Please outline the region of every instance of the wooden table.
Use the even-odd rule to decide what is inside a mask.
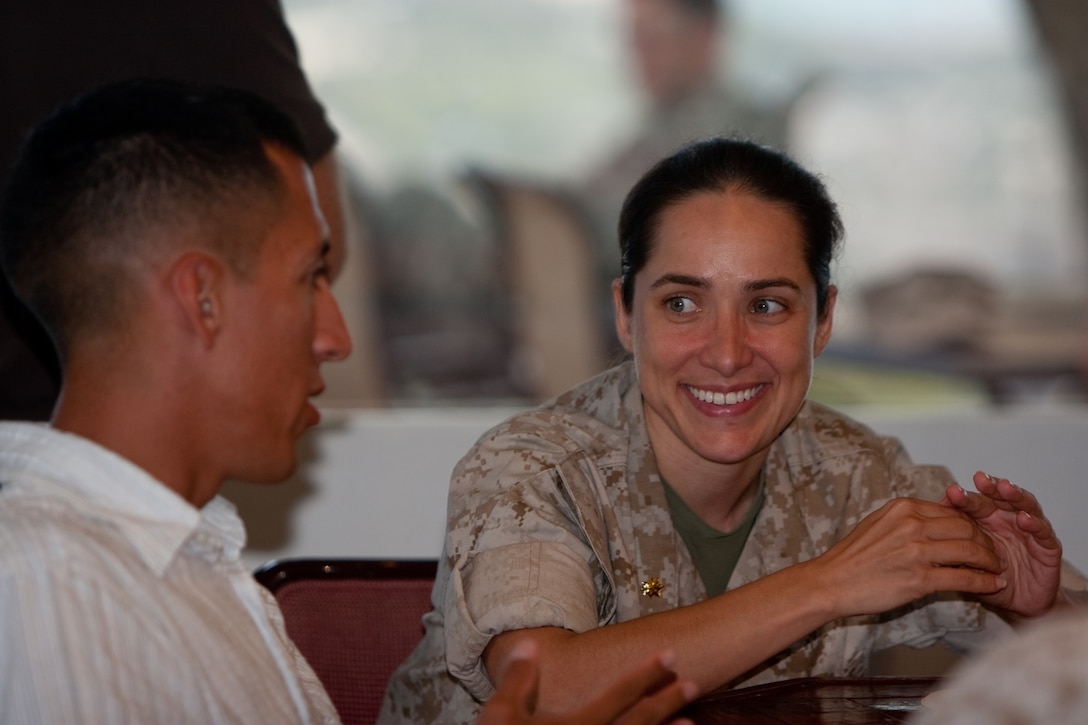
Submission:
[[[920,699],[934,689],[937,678],[805,678],[710,694],[691,704],[683,713],[699,725],[878,725],[906,722],[910,715],[921,708]]]

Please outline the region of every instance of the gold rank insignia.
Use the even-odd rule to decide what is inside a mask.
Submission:
[[[646,581],[641,582],[641,592],[643,596],[650,597],[660,597],[666,585],[657,577],[653,577]]]

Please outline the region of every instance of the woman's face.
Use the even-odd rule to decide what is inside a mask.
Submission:
[[[701,460],[723,464],[762,462],[768,447],[795,416],[809,388],[814,357],[824,349],[830,335],[835,289],[830,289],[827,310],[822,318],[817,316],[816,284],[804,261],[801,227],[787,207],[735,190],[701,193],[666,208],[660,217],[653,248],[645,267],[636,274],[631,312],[624,311],[618,281],[614,286],[618,334],[626,349],[633,354],[643,395],[648,429],[659,463]]]

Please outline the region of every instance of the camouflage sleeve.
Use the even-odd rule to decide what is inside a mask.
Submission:
[[[492,637],[507,630],[551,626],[582,632],[598,626],[597,595],[592,568],[596,557],[563,486],[584,485],[559,476],[566,452],[543,441],[500,435],[480,443],[458,467],[451,485],[449,522],[446,545],[452,575],[445,595],[446,653],[448,670],[477,698],[484,701],[493,693],[493,686],[480,657]]]
[[[1003,618],[981,606],[956,597],[930,603],[915,611],[915,616],[923,619],[924,623],[916,639],[904,643],[923,648],[938,638],[959,652],[975,652],[1006,636],[1012,628]],[[884,437],[885,451],[891,461],[897,495],[914,497],[935,501],[943,498],[946,487],[957,482],[948,470],[941,466],[913,464],[898,440]],[[1068,562],[1063,560],[1061,572],[1061,585],[1069,599],[1075,602],[1088,602],[1088,579]]]
[[[984,608],[957,595],[934,595],[904,609],[901,615],[893,618],[880,628],[875,644],[875,650],[902,643],[915,648],[924,648],[940,640],[959,651],[974,650],[990,639],[1002,636],[1009,629],[1000,618],[989,614]],[[950,471],[942,465],[914,464],[901,442],[895,438],[882,436],[881,440],[888,465],[889,497],[911,497],[929,501],[940,501],[948,485],[956,482]]]
[[[898,497],[910,497],[930,501],[940,501],[948,485],[956,482],[950,471],[944,466],[928,464],[915,464],[901,442],[896,438],[882,436],[881,440],[884,450],[884,455],[889,464],[891,486],[889,498]]]

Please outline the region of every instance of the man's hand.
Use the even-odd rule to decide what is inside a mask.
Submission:
[[[1033,617],[1049,612],[1054,603],[1058,592],[1062,554],[1062,546],[1035,496],[1008,481],[977,472],[972,479],[979,493],[970,493],[955,485],[948,488],[942,504],[960,511],[972,518],[993,541],[1002,564],[1002,577],[1009,585],[998,592],[980,597],[981,601],[1018,616]]]
[[[537,646],[532,641],[526,640],[516,645],[505,664],[497,691],[484,707],[477,721],[477,725],[559,725],[565,723],[576,723],[580,725],[654,725],[667,721],[670,716],[694,697],[697,691],[694,684],[680,681],[671,668],[672,656],[668,653],[658,655],[626,672],[619,680],[604,690],[598,698],[576,712],[559,715],[535,713],[535,702],[539,675]],[[677,719],[674,725],[690,721]]]

